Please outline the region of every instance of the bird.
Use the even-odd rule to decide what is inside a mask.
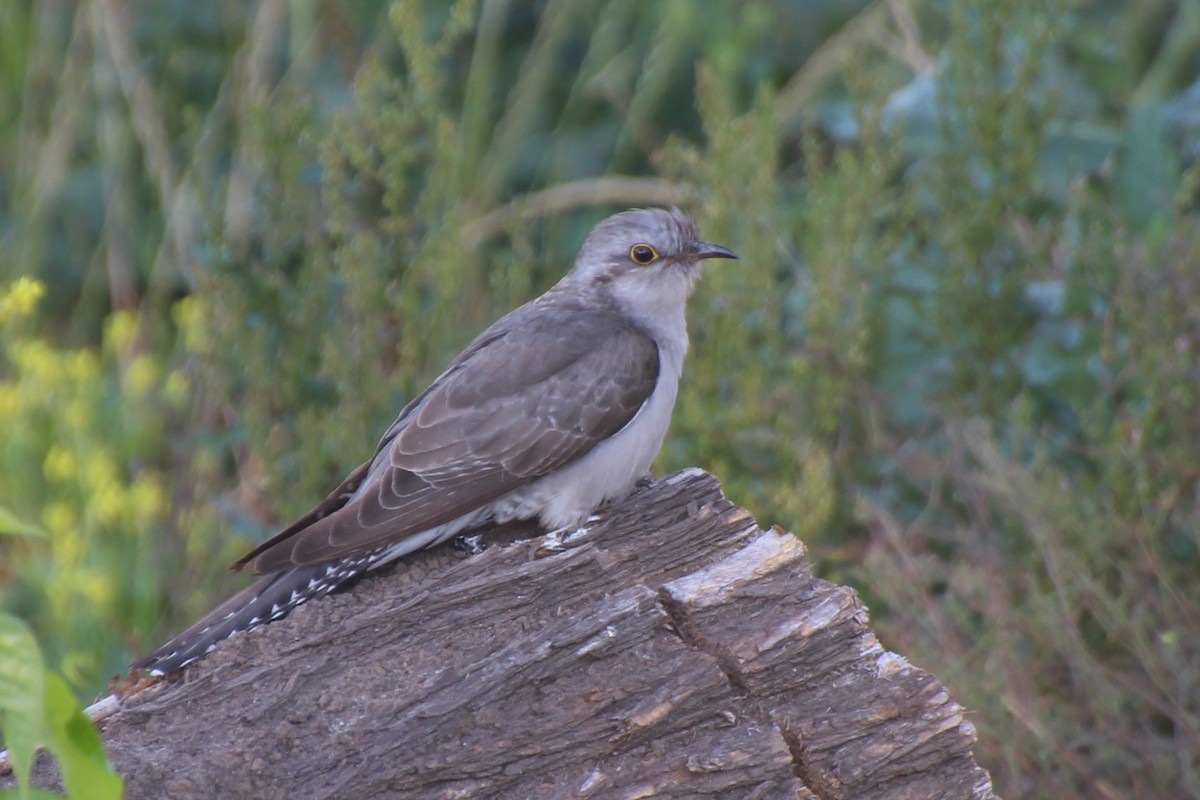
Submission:
[[[692,217],[673,207],[632,209],[605,218],[590,231],[568,273],[542,295],[511,311],[478,335],[425,390],[411,400],[381,438],[373,456],[347,476],[318,506],[241,558],[231,568],[252,570],[259,578],[131,666],[157,676],[175,672],[208,653],[229,636],[280,619],[301,604],[410,553],[442,543],[466,531],[516,520],[535,520],[543,530],[573,529],[583,525],[595,510],[627,497],[659,452],[671,419],[688,342],[685,308],[705,260],[738,258],[731,249],[701,240]]]

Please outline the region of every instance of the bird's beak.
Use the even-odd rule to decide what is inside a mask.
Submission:
[[[712,258],[738,259],[737,254],[725,247],[715,244],[701,241],[693,244],[691,250],[691,255],[694,260],[700,260]]]

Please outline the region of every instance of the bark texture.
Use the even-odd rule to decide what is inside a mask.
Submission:
[[[779,529],[761,530],[750,514],[728,502],[712,476],[690,469],[650,484],[583,531],[499,543],[468,559],[444,549],[413,557],[389,573],[362,581],[352,591],[307,604],[282,621],[232,638],[179,678],[130,696],[102,733],[112,762],[127,780],[127,798],[675,798],[992,798],[990,779],[973,759],[974,729],[937,679],[879,646],[853,590],[813,578],[801,542]]]

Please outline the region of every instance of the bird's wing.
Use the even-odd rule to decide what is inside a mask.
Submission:
[[[375,458],[355,471],[318,508],[237,562],[261,574],[325,561],[374,549],[455,519],[579,458],[630,422],[655,389],[659,368],[657,345],[647,334],[608,311],[577,309],[536,309],[522,317],[510,316],[479,337],[431,387],[408,406],[382,440]]]

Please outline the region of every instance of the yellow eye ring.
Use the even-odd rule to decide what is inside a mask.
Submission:
[[[639,243],[630,248],[629,255],[630,259],[636,264],[643,266],[648,265],[658,260],[661,257],[655,248],[645,243]]]

